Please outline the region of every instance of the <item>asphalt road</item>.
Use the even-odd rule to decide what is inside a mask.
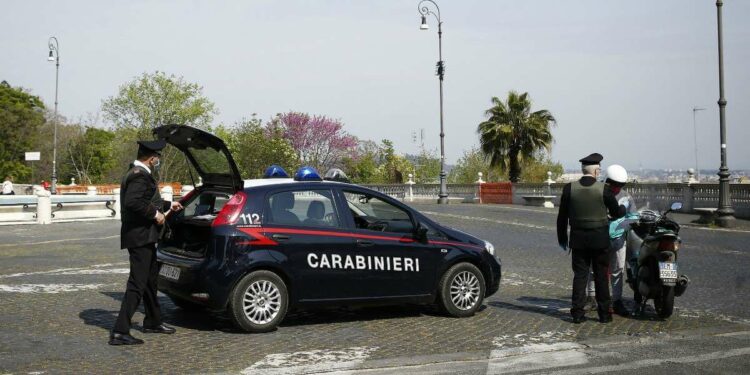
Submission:
[[[106,346],[107,332],[114,322],[127,278],[127,254],[119,248],[119,222],[105,221],[0,227],[0,373],[124,373],[128,372],[282,374],[331,372],[338,373],[414,374],[453,373],[631,373],[642,369],[657,373],[750,373],[750,318],[748,282],[750,231],[720,231],[685,226],[682,231],[681,269],[693,281],[684,296],[677,299],[675,315],[667,321],[616,317],[612,324],[600,324],[592,320],[580,325],[570,324],[568,312],[572,274],[569,256],[555,245],[555,211],[514,206],[417,204],[417,208],[444,224],[478,235],[494,243],[503,261],[504,273],[500,292],[486,301],[483,309],[473,318],[455,319],[442,316],[430,308],[409,306],[297,313],[288,317],[276,332],[256,335],[237,332],[223,316],[183,311],[161,297],[165,321],[178,329],[177,335],[146,335],[135,329],[133,334],[146,340],[143,346],[126,348]],[[134,322],[139,324],[143,316],[137,312]]]

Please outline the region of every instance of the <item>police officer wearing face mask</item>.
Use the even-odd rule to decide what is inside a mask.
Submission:
[[[156,259],[156,243],[159,239],[160,227],[165,222],[165,214],[168,210],[179,211],[183,207],[177,202],[162,201],[158,189],[158,185],[152,174],[159,167],[160,152],[167,144],[163,141],[138,141],[139,146],[137,158],[122,179],[121,188],[122,225],[121,230],[121,248],[127,248],[129,253],[130,267],[130,274],[118,318],[110,334],[109,345],[125,345],[142,344],[143,340],[138,339],[130,335],[131,320],[142,299],[145,309],[145,318],[143,324],[143,333],[174,333],[175,329],[164,324],[161,319],[160,308],[157,297],[157,285],[158,269]]]
[[[624,216],[625,208],[618,205],[615,195],[609,186],[597,180],[601,172],[600,164],[603,159],[602,155],[594,153],[580,160],[584,176],[580,180],[564,185],[557,221],[558,245],[564,250],[572,249],[572,266],[574,273],[571,314],[575,324],[585,321],[584,308],[586,300],[586,286],[589,269],[593,269],[594,274],[598,315],[600,323],[608,323],[612,321],[612,316],[609,310],[611,303],[607,273],[609,266],[609,254],[608,249],[610,245],[608,213],[611,218],[618,218]],[[568,237],[568,226],[570,226],[570,241]]]

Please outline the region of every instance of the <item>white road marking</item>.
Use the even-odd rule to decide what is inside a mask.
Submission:
[[[515,348],[501,349],[496,349],[491,352],[488,364],[487,374],[501,374],[511,372],[539,370],[556,367],[562,367],[586,364],[588,361],[586,354],[582,352],[585,346],[574,342],[558,342],[556,343],[536,343]]]
[[[701,310],[685,308],[678,308],[677,309],[679,316],[683,317],[694,318],[707,317],[728,322],[732,323],[750,325],[750,319],[733,316],[728,315],[708,310]]]
[[[712,231],[725,232],[748,233],[750,233],[750,230],[734,229],[719,228],[711,227],[706,227],[702,226],[699,224],[691,224],[687,223],[689,224],[681,224],[681,227],[685,227],[693,229]]]
[[[82,270],[68,271],[57,273],[54,275],[84,275],[107,274],[129,274],[130,270],[129,268],[112,268],[110,269],[86,269]]]
[[[443,213],[428,211],[419,211],[425,214],[431,215],[448,217],[467,220],[473,220],[491,222],[500,224],[520,226],[538,229],[556,230],[556,227],[531,224],[514,221],[496,220],[483,217],[462,215]],[[724,232],[745,233],[750,233],[750,230],[707,227],[699,225],[687,223],[683,223],[681,227],[700,230]],[[529,209],[503,207],[504,209],[513,210],[539,212],[544,213],[557,214],[557,211],[545,211]]]
[[[118,238],[121,236],[119,235],[114,235],[112,236],[99,237],[85,238],[77,238],[54,240],[25,243],[20,243],[0,244],[0,248],[5,247],[19,247],[24,246],[45,244],[65,242],[77,241],[100,240]]]
[[[557,214],[559,210],[541,209],[526,208],[518,207],[493,205],[491,206],[484,206],[483,208],[489,209],[492,211],[510,210],[515,211],[521,211],[541,213],[552,214]]]
[[[424,214],[430,215],[447,217],[465,220],[474,220],[479,221],[490,222],[498,224],[520,226],[529,228],[549,230],[556,230],[556,227],[540,225],[532,224],[525,223],[516,221],[510,221],[491,219],[482,217],[462,215],[442,213],[427,211],[420,211]]]
[[[513,336],[507,335],[498,336],[493,339],[493,345],[496,349],[491,352],[496,356],[500,356],[500,353],[512,352],[524,349],[522,345],[538,344],[541,343],[548,344],[564,342],[563,343],[570,342],[576,335],[576,331],[568,329],[564,331],[549,331],[532,334],[517,334]]]
[[[660,365],[675,363],[690,363],[722,359],[740,356],[750,355],[750,347],[741,348],[696,355],[672,358],[647,359],[614,365],[609,365],[592,367],[588,367],[564,370],[557,370],[549,374],[564,375],[589,374],[612,372],[624,372],[645,367],[662,366]]]
[[[70,292],[88,290],[95,290],[108,285],[115,285],[113,284],[30,284],[8,285],[0,284],[0,292],[17,293],[41,293],[54,294],[66,292]]]
[[[500,361],[492,360],[488,363],[487,374],[504,374],[512,372],[529,371],[536,371],[551,368],[573,366],[579,366],[588,363],[588,359],[585,353],[577,350],[565,350],[561,351],[544,353],[535,353],[517,357],[508,358]]]
[[[300,352],[272,354],[265,356],[265,358],[242,371],[241,374],[246,375],[259,375],[304,374],[337,371],[354,369],[365,361],[377,347],[353,347],[339,350],[317,350]]]
[[[106,269],[104,268],[125,265],[129,263],[125,262],[121,262],[119,263],[111,263],[92,265],[87,267],[69,268],[62,268],[44,271],[10,274],[4,275],[0,275],[0,279],[37,275],[62,275],[85,274],[95,274],[118,273],[129,273],[129,269],[127,272],[123,272],[124,268],[112,268]]]
[[[735,331],[737,332],[732,332],[720,334],[718,334],[715,336],[724,337],[744,336],[750,335],[750,331]]]

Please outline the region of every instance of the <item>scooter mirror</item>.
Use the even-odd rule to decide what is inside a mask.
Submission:
[[[671,211],[676,211],[680,210],[683,206],[682,202],[673,202],[670,208]]]

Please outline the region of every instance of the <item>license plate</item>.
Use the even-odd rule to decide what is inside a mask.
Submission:
[[[179,279],[180,273],[180,268],[172,266],[167,264],[163,264],[159,272],[159,275],[165,278],[170,279],[176,281]]]
[[[677,274],[677,264],[672,262],[659,262],[660,276],[661,279],[677,279],[678,275]]]

